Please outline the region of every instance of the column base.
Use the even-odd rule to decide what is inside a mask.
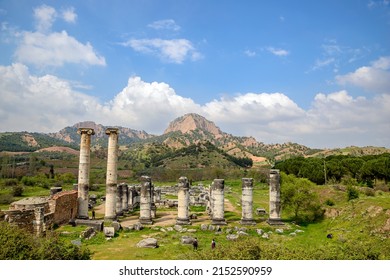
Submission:
[[[241,219],[240,224],[245,225],[256,225],[256,223],[254,219]]]
[[[227,225],[227,223],[225,219],[212,219],[212,220],[211,224],[214,225]]]
[[[189,219],[177,219],[176,222],[177,225],[191,225],[191,223]]]
[[[284,225],[284,224],[280,218],[275,218],[277,219],[268,219],[267,222],[269,225]]]
[[[153,224],[153,223],[152,219],[146,218],[140,218],[139,220],[139,224],[140,223],[144,225],[149,225]]]

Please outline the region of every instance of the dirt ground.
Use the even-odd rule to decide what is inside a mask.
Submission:
[[[153,219],[153,226],[172,226],[176,224],[177,213],[177,209],[170,211],[160,211],[157,207],[157,218]],[[131,216],[126,216],[121,218],[121,222],[122,227],[127,227],[131,226],[135,224],[139,221],[139,215],[133,215]],[[200,216],[196,219],[192,220],[192,225],[195,225],[205,223],[210,220],[209,216],[205,212],[204,215]],[[104,216],[105,210],[105,203],[95,207],[96,217]],[[224,204],[225,211],[237,212],[237,211],[231,202],[225,199]]]

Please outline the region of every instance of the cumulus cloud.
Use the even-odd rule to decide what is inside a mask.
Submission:
[[[36,27],[37,31],[42,32],[44,32],[49,31],[57,17],[57,13],[55,9],[53,7],[45,5],[40,6],[34,9],[34,17],[36,21]]]
[[[73,7],[69,8],[68,8],[62,11],[62,17],[66,22],[71,23],[75,23],[77,19],[77,15]]]
[[[149,83],[141,80],[141,78],[135,76],[129,78],[127,86],[121,92],[116,95],[114,99],[104,106],[103,110],[105,115],[110,116],[111,119],[115,119],[118,124],[138,129],[143,129],[155,133],[161,133],[165,128],[169,121],[186,113],[200,110],[200,106],[195,103],[192,99],[186,98],[176,94],[174,90],[168,84],[155,82]]]
[[[277,56],[285,56],[289,55],[289,51],[283,49],[271,47],[268,47],[267,50],[268,51],[274,55]]]
[[[176,22],[172,19],[166,19],[164,20],[159,20],[152,23],[147,26],[149,27],[158,30],[171,30],[176,31],[180,30],[180,26],[176,24]]]
[[[124,46],[128,46],[138,52],[155,55],[159,57],[163,60],[168,62],[180,64],[184,62],[187,59],[194,61],[198,60],[203,56],[198,52],[190,41],[186,39],[176,39],[168,40],[156,38],[157,39],[132,39],[125,43],[123,43]]]
[[[10,66],[0,66],[0,92],[1,96],[0,109],[0,131],[29,131],[54,132],[80,121],[91,120],[104,125],[118,125],[146,131],[150,133],[161,134],[171,120],[187,113],[197,113],[216,123],[223,131],[239,136],[254,136],[257,140],[267,143],[280,143],[290,141],[317,148],[340,147],[351,145],[363,146],[367,145],[388,146],[390,139],[390,110],[390,94],[378,94],[372,98],[354,97],[345,90],[329,93],[317,93],[309,109],[303,109],[284,93],[245,93],[230,97],[223,97],[201,105],[176,93],[170,85],[162,82],[147,82],[136,76],[130,77],[126,86],[106,104],[89,95],[79,92],[73,83],[51,75],[35,76],[30,73],[28,67],[22,64],[14,64]]]
[[[93,97],[81,93],[74,90],[68,82],[51,75],[37,76],[31,75],[27,67],[18,63],[10,66],[0,66],[0,90],[1,94],[0,111],[0,117],[2,121],[0,125],[1,131],[25,131],[52,132],[76,122],[87,119],[100,107],[98,101]]]
[[[336,81],[341,85],[350,85],[359,87],[373,93],[383,93],[390,94],[390,57],[382,57],[377,60],[372,62],[370,66],[364,66],[359,68],[355,71],[344,75],[340,75],[336,76]]]
[[[73,37],[68,35],[66,31],[54,32],[47,35],[39,32],[24,32],[22,35],[22,39],[15,53],[16,59],[20,62],[31,64],[38,66],[61,66],[67,63],[83,63],[93,65],[106,65],[105,58],[97,54],[89,42],[85,44],[79,42]]]
[[[75,23],[77,16],[73,7],[63,10],[61,15],[51,6],[43,5],[34,9],[34,17],[36,21],[36,31],[33,32],[27,31],[18,32],[14,34],[18,38],[17,47],[14,55],[17,61],[20,62],[34,65],[38,67],[55,66],[62,66],[66,63],[77,63],[93,65],[106,65],[105,58],[97,53],[89,42],[81,43],[75,38],[69,35],[66,31],[56,32],[51,31],[52,26],[57,18],[62,17],[66,22]]]

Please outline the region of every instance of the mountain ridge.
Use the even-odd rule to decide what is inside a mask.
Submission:
[[[114,126],[119,129],[119,144],[122,150],[127,150],[133,145],[138,144],[143,145],[153,143],[165,145],[171,149],[181,149],[195,144],[209,142],[229,155],[239,158],[248,158],[252,159],[254,163],[267,163],[295,156],[324,156],[336,154],[355,154],[360,155],[390,152],[390,149],[382,147],[349,147],[333,149],[313,149],[297,143],[267,144],[258,141],[253,137],[249,136],[236,136],[222,131],[215,123],[196,113],[189,113],[177,118],[170,122],[162,135],[156,135],[150,134],[142,130],[136,130],[129,128],[118,126]],[[95,129],[95,134],[92,139],[92,145],[99,148],[105,148],[108,142],[108,138],[105,133],[106,128],[111,127],[98,124],[92,121],[84,121],[68,126],[55,133],[42,133],[14,132],[0,133],[0,151],[34,151],[54,146],[66,146],[74,149],[79,146],[80,137],[77,133],[77,129],[81,127],[89,127]]]

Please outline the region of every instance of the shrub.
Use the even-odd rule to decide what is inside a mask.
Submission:
[[[90,259],[91,253],[88,249],[74,245],[67,241],[59,239],[58,235],[49,233],[47,237],[37,237],[17,227],[6,222],[0,222],[0,260],[86,260]]]
[[[22,196],[24,190],[23,186],[17,185],[15,186],[13,186],[12,189],[12,195],[15,196]]]
[[[9,204],[13,202],[14,200],[12,195],[10,194],[1,194],[0,197],[0,204]]]
[[[26,186],[35,186],[36,184],[37,183],[35,178],[33,177],[27,176],[23,176],[21,180],[22,183]]]
[[[16,186],[18,183],[17,179],[6,179],[4,182],[4,186]]]
[[[335,202],[331,199],[327,199],[325,202],[326,205],[330,206],[334,206],[335,204]]]
[[[348,201],[359,198],[359,192],[355,187],[349,186],[347,189],[347,195]]]

